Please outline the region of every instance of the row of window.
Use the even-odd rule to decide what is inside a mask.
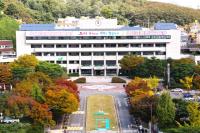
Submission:
[[[57,45],[51,44],[45,44],[44,43],[43,48],[88,48],[92,48],[92,44],[68,44],[68,47],[67,46],[67,44],[55,44]],[[139,44],[130,44],[130,47],[166,47],[166,43],[156,43],[155,45],[152,43],[147,43],[143,44],[137,43]],[[128,49],[129,45],[129,44],[104,44],[106,45],[102,44],[93,44],[93,47],[96,48],[105,48],[103,47],[110,48],[116,48],[117,46],[120,47],[127,47]],[[42,48],[42,45],[40,44],[31,44],[31,48]]]
[[[165,55],[166,53],[167,52],[159,51],[134,51],[130,52],[105,52],[105,55],[108,56],[116,56],[117,54],[120,55],[126,55],[130,54],[141,55]],[[55,52],[57,53],[51,52],[43,52],[45,53],[39,52],[35,52],[34,55],[37,56],[67,56],[67,53],[65,52]],[[80,52],[82,53],[76,52],[69,52],[69,54],[68,52],[69,56],[80,56],[78,55],[85,56],[91,56],[92,54],[92,52]],[[94,51],[93,56],[104,56],[104,52],[95,52]]]
[[[115,66],[116,64],[116,60],[106,60],[105,63],[107,66]],[[93,61],[94,66],[103,66],[104,65],[104,61],[103,60],[101,61]],[[92,65],[92,61],[81,61],[81,65],[84,66],[91,66]],[[55,61],[48,61],[52,63],[63,64],[67,64],[67,61],[66,60],[60,61],[62,60],[59,60]],[[79,64],[80,63],[79,60],[71,60],[70,59],[69,64]]]
[[[0,45],[0,48],[13,48],[13,46],[11,45]]]
[[[171,35],[150,35],[144,36],[145,35],[141,36],[33,36],[35,37],[31,36],[26,37],[26,40],[105,40],[110,39],[108,40],[112,39],[110,40],[121,39],[171,39]]]

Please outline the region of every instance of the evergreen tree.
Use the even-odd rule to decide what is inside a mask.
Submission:
[[[165,127],[169,127],[170,124],[172,124],[175,118],[175,105],[172,100],[169,93],[163,93],[160,97],[158,101],[157,107],[156,110],[157,117],[159,122],[159,126],[163,128]]]

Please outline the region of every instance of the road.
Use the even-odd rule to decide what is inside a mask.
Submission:
[[[101,85],[101,84],[96,83],[94,84],[89,84],[79,85],[80,97],[80,106],[79,111],[78,111],[74,114],[70,115],[69,120],[66,124],[65,122],[65,126],[77,128],[78,129],[73,129],[73,128],[66,133],[85,133],[85,124],[86,118],[85,120],[86,114],[85,116],[86,110],[86,98],[91,95],[98,94],[104,94],[111,95],[115,98],[116,108],[118,113],[120,129],[120,133],[135,133],[135,131],[133,131],[137,129],[132,129],[131,130],[130,125],[134,123],[134,119],[129,113],[129,105],[127,101],[125,91],[124,93],[123,85],[121,84],[108,84],[105,86],[101,86],[104,88],[110,88],[108,89],[100,90],[95,88]],[[87,86],[95,86],[94,89],[88,89],[84,87]]]

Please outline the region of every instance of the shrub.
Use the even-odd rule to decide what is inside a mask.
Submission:
[[[79,73],[71,73],[67,75],[70,77],[78,77],[79,75]]]
[[[86,83],[86,78],[84,77],[80,77],[82,78],[79,78],[73,81],[76,83]]]
[[[126,83],[126,81],[125,80],[118,77],[113,77],[111,82],[114,83]]]

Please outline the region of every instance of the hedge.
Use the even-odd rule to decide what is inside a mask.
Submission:
[[[86,78],[84,77],[80,77],[82,78],[79,78],[73,81],[76,83],[86,83]]]
[[[111,82],[114,83],[126,83],[126,80],[122,79],[118,77],[113,77]]]

